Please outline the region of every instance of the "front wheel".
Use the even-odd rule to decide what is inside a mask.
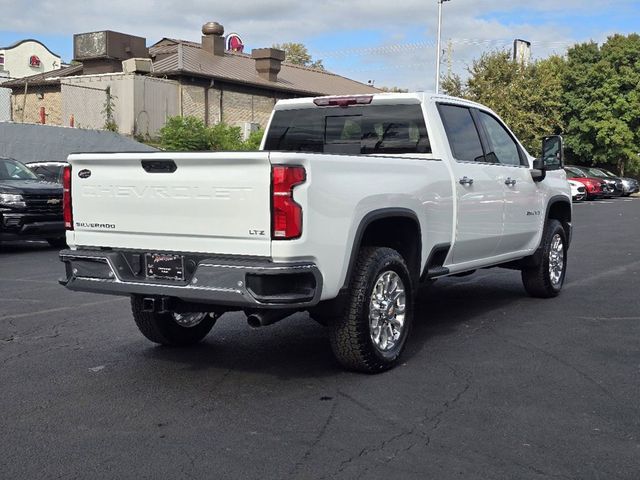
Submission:
[[[350,288],[343,316],[329,320],[329,335],[331,346],[335,356],[341,365],[348,369],[368,373],[377,373],[390,368],[396,364],[404,348],[411,327],[413,315],[413,294],[411,278],[403,257],[394,249],[379,247],[367,247],[360,250],[350,282]]]
[[[534,297],[545,298],[555,297],[559,294],[562,288],[566,274],[567,256],[567,240],[566,233],[560,222],[552,219],[548,222],[543,234],[542,247],[542,258],[538,266],[527,268],[523,268],[521,274],[524,287],[528,294]]]
[[[214,325],[218,316],[203,312],[184,313],[170,312],[159,313],[155,312],[145,312],[142,308],[142,297],[132,296],[131,302],[133,317],[140,331],[146,338],[155,343],[172,346],[188,346],[199,342],[208,334]]]

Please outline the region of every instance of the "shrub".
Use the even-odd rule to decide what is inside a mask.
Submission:
[[[208,130],[202,121],[195,117],[187,116],[170,117],[165,125],[160,131],[160,144],[162,149],[174,151],[191,151],[208,150],[210,134]]]
[[[209,130],[209,148],[214,151],[234,151],[243,150],[243,145],[241,129],[242,128],[230,126],[224,123],[219,123],[207,129]]]
[[[259,148],[264,134],[264,130],[260,129],[259,130],[252,132],[249,137],[244,143],[243,150],[250,151],[257,151]]]

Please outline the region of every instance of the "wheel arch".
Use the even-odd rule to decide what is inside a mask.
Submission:
[[[418,281],[420,274],[422,247],[422,235],[421,226],[417,215],[413,210],[406,208],[382,208],[370,212],[364,216],[357,227],[352,246],[348,266],[342,288],[343,293],[347,289],[360,248],[366,246],[381,246],[393,248],[401,254],[406,262],[414,282]]]
[[[550,198],[550,199],[547,205],[545,216],[545,226],[551,218],[557,220],[562,224],[567,240],[567,249],[571,241],[572,231],[572,207],[571,200],[565,196],[558,195]]]

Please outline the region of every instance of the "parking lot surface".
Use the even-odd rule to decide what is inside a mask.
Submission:
[[[416,323],[402,364],[392,371],[373,376],[344,372],[334,363],[325,330],[301,313],[271,327],[253,331],[239,312],[224,315],[201,345],[187,349],[158,348],[144,339],[134,326],[127,299],[69,292],[56,283],[63,270],[56,251],[43,243],[10,244],[0,247],[0,478],[120,478],[499,479],[640,479],[640,198],[580,203],[574,207],[574,234],[565,289],[557,299],[542,300],[526,297],[517,271],[487,269],[467,277],[441,280],[420,295]]]

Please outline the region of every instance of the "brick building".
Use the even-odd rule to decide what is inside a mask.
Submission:
[[[12,112],[14,121],[36,122],[42,119],[42,107],[45,107],[46,123],[67,125],[71,123],[87,128],[100,128],[104,125],[103,108],[107,101],[113,104],[116,125],[122,134],[155,136],[168,117],[176,115],[193,115],[210,125],[221,122],[246,128],[257,125],[264,127],[275,102],[284,98],[341,94],[374,93],[379,91],[368,85],[331,73],[284,62],[284,52],[270,48],[255,49],[249,54],[227,50],[223,27],[213,21],[203,25],[201,43],[169,38],[164,38],[147,49],[144,38],[107,31],[74,35],[74,58],[81,64],[3,84],[12,89]],[[106,99],[107,86],[110,97]],[[28,94],[24,98],[25,85]]]

